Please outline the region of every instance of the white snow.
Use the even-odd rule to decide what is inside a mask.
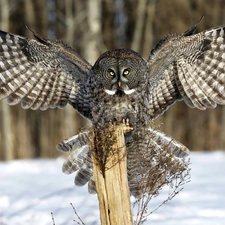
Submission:
[[[63,158],[48,160],[18,160],[7,162],[0,162],[0,225],[52,225],[51,212],[53,212],[56,225],[70,225],[77,224],[72,220],[77,219],[70,204],[72,202],[77,212],[86,225],[100,224],[99,219],[98,205],[97,196],[88,194],[87,190],[87,186],[81,187],[76,187],[73,183],[74,175],[66,175],[61,172],[61,167],[64,160]],[[190,154],[191,164],[191,182],[185,185],[183,191],[148,217],[146,224],[162,225],[173,225],[177,224],[182,225],[225,225],[225,151],[216,151],[214,152],[193,152]],[[162,201],[166,199],[168,193],[164,190],[159,196],[151,201],[147,210],[151,211],[159,205]]]

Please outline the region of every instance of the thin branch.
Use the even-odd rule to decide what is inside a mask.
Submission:
[[[73,210],[79,221],[73,220],[75,222],[80,225],[80,224],[85,225],[85,224],[76,211],[76,210],[72,203],[69,204],[72,206]]]
[[[53,225],[57,225],[55,223],[53,212],[51,212],[52,222],[53,220]]]

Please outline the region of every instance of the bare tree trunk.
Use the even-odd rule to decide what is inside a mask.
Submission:
[[[75,23],[74,18],[73,1],[74,0],[67,0],[65,3],[65,13],[66,29],[66,41],[65,39],[66,43],[70,46],[73,46],[74,42],[74,34],[75,30],[74,27],[75,29],[74,21]]]
[[[150,0],[150,1],[147,7],[147,15],[145,24],[144,35],[144,41],[142,47],[142,55],[147,58],[148,57],[150,53],[150,49],[154,48],[153,47],[153,40],[154,34],[153,27],[153,23],[155,16],[156,0]]]
[[[81,10],[82,6],[83,3],[78,1],[68,0],[69,1],[65,1],[65,14],[66,30],[65,41],[69,46],[77,48],[77,38],[75,33],[79,23],[81,23],[80,20],[82,21],[85,16],[85,11]],[[64,109],[65,115],[64,127],[65,127],[63,136],[68,137],[74,134],[74,130],[77,131],[83,126],[87,125],[86,124],[85,120],[71,107],[70,108],[69,106]]]
[[[24,4],[25,8],[25,10],[23,10],[27,13],[25,13],[26,21],[29,21],[29,24],[26,24],[30,27],[31,27],[32,30],[35,25],[35,13],[34,6],[33,2],[29,0],[25,0]],[[30,34],[30,31],[27,31],[28,34]]]
[[[73,7],[73,0],[67,0],[65,3],[65,12],[66,30],[66,42],[69,46],[73,46],[74,44],[75,30],[74,19],[75,17]],[[78,127],[79,123],[74,123],[74,117],[73,119],[74,113],[73,114],[74,109],[71,107],[66,107],[65,110],[65,118],[66,116],[65,123],[65,127],[67,128],[65,134],[66,132],[66,137],[70,137],[73,132],[73,128],[77,127],[78,130]],[[78,115],[75,115],[77,122]]]
[[[5,157],[4,155],[5,160],[9,160],[13,159],[13,139],[11,129],[11,115],[9,107],[6,103],[7,102],[1,102],[2,112],[3,136],[4,147]],[[1,29],[6,31],[9,30],[9,11],[10,13],[9,6],[9,1],[7,0],[4,0],[0,1],[0,10],[1,8],[0,15],[0,27]]]
[[[54,39],[52,40],[56,39],[56,1],[54,0],[47,0],[48,14],[48,31],[47,29],[48,33],[48,38],[50,39]]]
[[[147,0],[143,0],[138,2],[137,15],[136,21],[134,34],[131,46],[131,49],[136,50],[134,51],[140,52],[140,48],[141,44],[143,31],[145,19],[146,8],[147,4]]]
[[[85,58],[90,62],[95,62],[99,56],[99,52],[100,46],[99,40],[101,39],[101,1],[99,0],[91,0],[93,1],[88,1],[87,10],[88,19],[88,23],[89,29],[88,34],[89,41],[87,41],[87,43],[85,47],[86,55],[85,53]]]

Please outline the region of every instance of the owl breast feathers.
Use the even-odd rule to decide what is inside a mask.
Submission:
[[[190,107],[194,107],[203,110],[207,108],[215,108],[217,104],[225,104],[225,93],[224,89],[225,79],[225,27],[214,28],[200,33],[194,34],[197,26],[194,27],[180,35],[168,35],[161,39],[154,49],[150,53],[149,57],[146,61],[137,53],[128,49],[118,49],[109,51],[102,54],[93,66],[85,60],[72,49],[61,41],[51,41],[43,38],[33,33],[35,39],[30,39],[0,31],[0,99],[7,98],[8,104],[14,105],[20,102],[24,109],[30,108],[34,110],[38,109],[45,110],[49,108],[63,108],[69,103],[80,114],[91,121],[95,129],[103,129],[108,122],[120,123],[125,120],[129,122],[134,129],[134,134],[143,128],[149,136],[153,132],[149,126],[149,122],[164,112],[177,101],[183,100]],[[86,141],[84,145],[77,153],[72,153],[70,160],[74,160],[74,167],[82,172],[77,173],[90,178],[92,176],[89,146]],[[135,149],[146,152],[150,155],[151,151],[147,144],[141,146],[141,142],[146,143],[145,135],[141,134],[138,139],[133,138],[132,144],[126,140],[129,151],[128,160],[128,171],[139,171],[131,165],[137,165],[132,159]],[[132,174],[128,174],[131,187],[133,182]],[[156,151],[157,147],[153,140],[152,148]],[[184,147],[179,147],[182,152]],[[161,132],[157,131],[156,136]],[[83,158],[88,159],[82,162]],[[167,138],[163,138],[164,142]]]

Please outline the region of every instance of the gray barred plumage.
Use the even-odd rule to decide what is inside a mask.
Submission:
[[[85,102],[84,83],[87,76],[87,72],[91,69],[91,65],[84,60],[74,51],[60,41],[52,42],[35,36],[37,40],[31,40],[1,31],[0,34],[0,99],[7,98],[9,104],[14,105],[21,102],[22,107],[26,109],[30,108],[34,110],[38,109],[45,110],[49,108],[61,108],[65,107],[67,103],[73,104],[75,101],[77,109],[87,116],[90,112],[89,103]],[[84,100],[80,101],[82,97]]]
[[[183,145],[160,131],[149,126],[148,128],[138,128],[133,132],[132,137],[126,138],[127,156],[127,164],[128,180],[131,196],[139,197],[143,190],[148,187],[148,182],[153,179],[156,173],[151,173],[157,165],[163,170],[162,166],[163,164],[160,158],[163,154],[172,156],[173,164],[174,165],[181,160],[181,159],[189,154],[189,150]],[[78,186],[82,186],[88,183],[88,187],[89,193],[96,193],[94,178],[93,177],[93,167],[90,148],[90,132],[86,131],[60,142],[57,146],[57,149],[64,152],[71,151],[70,155],[64,163],[62,169],[65,174],[71,174],[77,171],[74,183]],[[165,176],[170,176],[170,170],[166,170]],[[148,192],[155,192],[152,190],[148,190]],[[161,173],[158,168],[157,167],[159,173]]]
[[[102,54],[93,66],[86,61],[73,50],[61,41],[51,41],[40,37],[33,33],[36,40],[30,39],[0,31],[0,99],[7,98],[9,104],[14,105],[20,102],[23,108],[39,109],[44,110],[51,108],[63,108],[69,103],[83,116],[91,121],[94,129],[103,129],[108,122],[120,123],[127,119],[134,130],[132,135],[139,133],[139,140],[131,136],[132,142],[126,141],[129,152],[128,157],[129,162],[128,171],[132,193],[136,193],[136,187],[133,183],[132,173],[136,174],[140,172],[137,163],[142,161],[135,156],[140,155],[144,152],[148,155],[164,146],[152,139],[151,148],[146,142],[153,133],[148,123],[163,113],[175,102],[183,100],[190,107],[194,107],[203,110],[207,108],[215,108],[217,104],[225,104],[225,93],[224,89],[225,81],[225,27],[214,28],[194,35],[197,26],[194,27],[180,35],[168,35],[162,38],[150,54],[148,60],[143,59],[138,53],[128,49],[120,49],[112,50]],[[73,145],[77,145],[80,150],[72,151],[71,155],[67,161],[71,163],[64,164],[64,171],[69,173],[75,170],[79,170],[76,180],[77,185],[82,185],[89,180],[90,187],[94,186],[92,175],[92,163],[89,148],[87,131],[61,143],[58,148],[62,150],[69,150]],[[163,141],[170,140],[169,146],[172,151],[175,145],[186,155],[187,151],[183,146],[168,138],[163,135]],[[155,136],[159,137],[161,133],[157,131]],[[80,140],[82,135],[84,139]]]

